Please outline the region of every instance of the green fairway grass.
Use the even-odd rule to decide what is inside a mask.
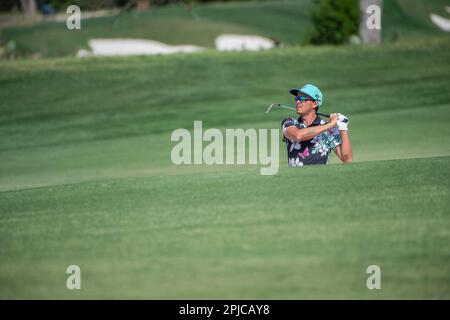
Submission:
[[[0,298],[176,298],[265,298],[269,299],[332,298],[392,299],[450,298],[449,255],[450,94],[448,90],[450,69],[450,43],[444,38],[411,40],[375,47],[282,48],[262,53],[221,53],[210,51],[193,55],[96,59],[63,58],[0,63]],[[287,169],[284,146],[280,144],[280,172],[273,176],[260,176],[259,166],[175,166],[170,159],[172,131],[179,128],[193,129],[193,120],[202,120],[204,128],[276,128],[289,113],[282,109],[265,114],[268,104],[275,102],[294,105],[289,89],[307,82],[317,83],[324,91],[323,112],[342,112],[348,116],[355,163],[348,165],[337,164],[335,155],[328,166]],[[66,267],[72,264],[82,267],[82,291],[66,290]],[[366,289],[366,267],[379,264],[382,274],[382,290]]]
[[[37,56],[42,57],[75,56],[79,49],[89,49],[88,40],[94,38],[137,38],[150,39],[170,44],[190,44],[210,48],[215,48],[214,39],[221,34],[253,34],[271,38],[283,46],[297,46],[303,43],[310,27],[310,13],[313,7],[313,0],[286,0],[284,1],[266,1],[234,2],[191,5],[173,5],[153,8],[149,11],[124,13],[116,16],[87,19],[82,21],[81,30],[68,31],[65,22],[55,22],[47,21],[29,26],[11,27],[0,29],[0,45],[13,41],[16,47],[15,55],[19,57]],[[428,37],[446,37],[446,34],[432,23],[429,17],[430,13],[436,13],[446,17],[445,7],[449,3],[445,0],[391,0],[384,3],[382,26],[383,41],[387,42]]]
[[[365,299],[418,298],[436,299],[449,297],[448,261],[450,257],[448,208],[450,157],[360,163],[349,166],[310,167],[295,171],[283,167],[276,176],[261,176],[254,170],[219,171],[171,176],[165,175],[37,188],[0,193],[2,206],[1,225],[1,255],[0,276],[2,298],[67,298],[246,299],[361,298]],[[74,292],[65,289],[65,268],[71,264],[78,264],[82,271],[82,291]],[[366,288],[366,268],[374,263],[382,269],[382,291],[371,291]]]

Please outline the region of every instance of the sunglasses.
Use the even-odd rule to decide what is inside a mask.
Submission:
[[[305,96],[296,96],[295,99],[296,103],[298,101],[302,102],[311,101],[316,101],[313,99],[309,98]]]

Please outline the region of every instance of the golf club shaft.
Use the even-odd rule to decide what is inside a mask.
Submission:
[[[291,107],[282,105],[280,104],[276,104],[276,106],[283,108],[284,108],[288,109],[293,110],[295,111],[296,109],[295,107]],[[322,116],[330,118],[328,117],[331,115],[322,113],[317,112],[317,114]]]
[[[271,108],[275,106],[276,107],[284,108],[289,109],[295,111],[296,111],[296,108],[294,107],[285,106],[280,104],[271,104],[267,110],[266,113],[268,113],[271,109]],[[317,114],[328,118],[331,116],[328,114],[321,113],[317,112]],[[346,123],[348,122],[348,119],[345,119],[341,121],[343,122]]]

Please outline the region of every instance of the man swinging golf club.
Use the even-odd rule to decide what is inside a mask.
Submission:
[[[341,114],[335,113],[330,114],[329,121],[327,122],[321,119],[317,113],[323,102],[323,95],[319,88],[311,84],[307,84],[299,89],[295,88],[289,91],[295,96],[296,107],[296,111],[299,116],[299,119],[289,118],[284,119],[281,124],[283,136],[283,142],[287,144],[288,160],[289,166],[299,166],[317,164],[327,164],[331,151],[334,150],[336,154],[342,162],[348,163],[352,162],[352,149],[348,133],[348,118]]]

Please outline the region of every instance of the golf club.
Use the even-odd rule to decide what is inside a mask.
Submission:
[[[274,104],[274,103],[270,105],[266,111],[266,113],[269,113],[273,107],[283,108],[288,109],[295,111],[297,109],[294,107],[285,106],[280,104]],[[325,117],[329,118],[330,115],[328,114],[321,113],[317,112],[317,114]],[[348,122],[348,119],[344,119],[343,123],[344,122]]]

